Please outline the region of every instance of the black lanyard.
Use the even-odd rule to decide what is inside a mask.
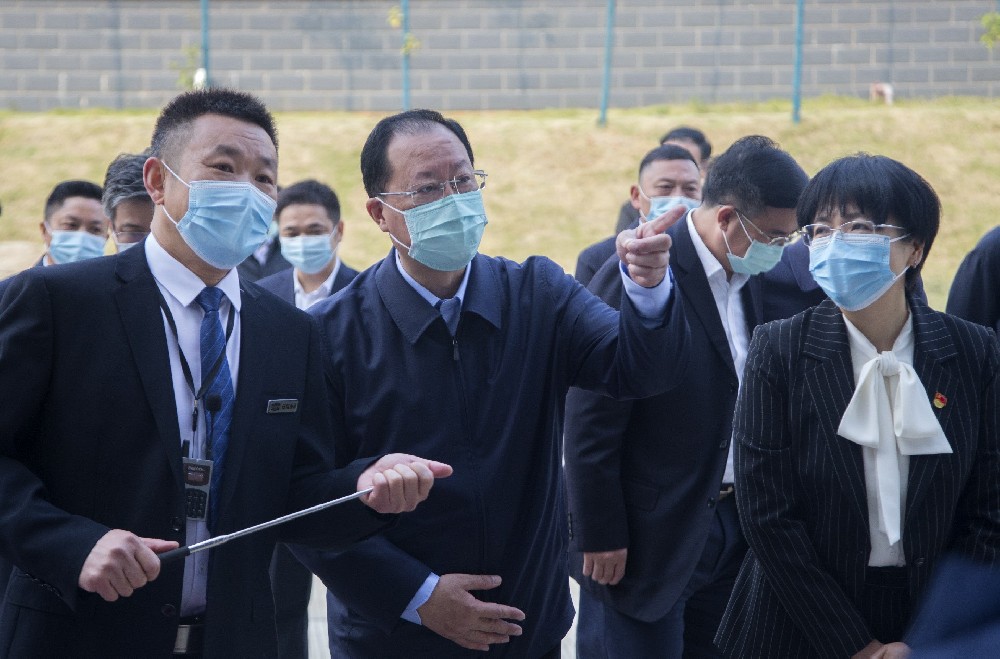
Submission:
[[[184,378],[194,398],[192,416],[192,438],[195,434],[197,429],[198,411],[198,405],[206,393],[208,388],[217,375],[226,357],[225,348],[220,352],[207,377],[203,372],[201,380],[201,387],[196,391],[194,387],[193,377],[187,360],[181,347],[179,336],[174,318],[158,286],[157,289],[160,307],[171,329],[177,343],[178,352]],[[225,342],[227,346],[233,330],[236,311],[231,305],[225,336]]]

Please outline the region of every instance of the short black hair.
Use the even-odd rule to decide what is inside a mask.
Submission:
[[[939,228],[941,208],[940,200],[930,184],[916,172],[900,162],[885,156],[859,153],[832,161],[813,177],[800,198],[796,214],[799,227],[813,223],[818,213],[837,208],[842,215],[849,204],[855,205],[865,218],[879,224],[888,223],[903,227],[909,240],[923,244],[923,258],[918,265],[907,270],[906,277],[907,290],[913,289]]]
[[[273,117],[260,99],[248,93],[224,88],[208,88],[186,92],[177,96],[164,107],[156,122],[150,146],[151,155],[160,158],[167,156],[174,156],[190,133],[189,128],[191,123],[201,116],[208,114],[216,114],[236,119],[259,126],[268,134],[277,151],[278,145],[277,132]]]
[[[751,217],[764,211],[766,207],[789,209],[795,208],[802,192],[808,182],[808,176],[798,163],[774,141],[765,136],[753,135],[740,138],[725,152],[716,158],[708,172],[703,189],[703,206],[730,204],[738,208],[743,214]]]
[[[425,109],[418,109],[400,113],[384,118],[377,123],[368,137],[361,152],[360,162],[364,187],[369,197],[374,197],[385,190],[383,189],[392,175],[391,167],[387,157],[388,146],[394,136],[401,133],[418,134],[439,125],[443,126],[456,135],[466,150],[470,163],[474,165],[474,158],[472,148],[465,131],[457,121],[446,118],[437,111]]]
[[[668,160],[687,160],[693,163],[700,172],[700,165],[688,150],[676,145],[670,144],[664,144],[649,151],[644,157],[639,166],[638,173],[640,178],[645,169],[653,162]]]
[[[147,151],[139,154],[120,153],[108,166],[104,181],[102,203],[105,214],[113,223],[115,219],[116,209],[119,204],[127,199],[142,198],[151,201],[143,180],[143,166],[149,155]]]
[[[67,199],[74,197],[80,197],[93,199],[101,203],[102,197],[102,187],[92,182],[84,180],[68,180],[59,183],[55,186],[46,201],[44,211],[44,218],[47,222],[55,212],[60,209]]]
[[[279,194],[274,217],[279,218],[283,210],[291,205],[310,204],[322,206],[335,226],[340,220],[340,204],[336,194],[329,186],[313,179],[297,182],[281,190]]]
[[[694,128],[684,126],[680,126],[669,131],[661,137],[660,141],[661,145],[670,140],[689,141],[695,144],[699,148],[701,155],[701,160],[706,163],[712,154],[712,147],[710,143],[703,132]]]

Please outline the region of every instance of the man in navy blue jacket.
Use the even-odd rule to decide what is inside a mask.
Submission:
[[[625,292],[620,314],[589,293],[549,259],[534,256],[521,264],[476,253],[486,217],[480,196],[486,173],[474,169],[472,150],[462,126],[432,111],[418,110],[383,119],[371,133],[360,156],[369,214],[396,245],[387,258],[361,274],[337,296],[314,305],[326,351],[325,371],[331,388],[337,460],[348,461],[375,448],[403,447],[454,464],[455,476],[438,484],[432,499],[382,537],[340,553],[299,553],[327,585],[332,656],[398,657],[451,657],[472,655],[471,650],[491,650],[492,655],[533,658],[556,656],[573,617],[566,563],[567,525],[560,465],[563,404],[568,386],[575,385],[618,397],[647,396],[671,385],[671,372],[682,369],[686,332],[666,274],[671,239],[663,233],[682,208],[618,237]],[[666,332],[667,321],[679,322],[680,332]]]

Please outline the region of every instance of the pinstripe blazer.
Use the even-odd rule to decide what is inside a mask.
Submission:
[[[749,550],[715,641],[726,655],[737,657],[849,657],[873,640],[864,616],[864,582],[870,546],[862,447],[837,435],[836,430],[853,393],[854,381],[850,349],[842,316],[832,302],[827,301],[792,318],[758,327],[753,336],[734,422],[737,503]],[[931,400],[946,403],[934,411],[953,449],[953,454],[910,456],[903,536],[911,601],[916,601],[936,560],[945,550],[954,549],[976,559],[995,563],[1000,547],[1000,391],[997,381],[1000,353],[995,335],[990,330],[935,311],[913,296],[909,299],[915,337],[914,367]]]

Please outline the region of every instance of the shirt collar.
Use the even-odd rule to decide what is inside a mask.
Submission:
[[[145,253],[152,275],[159,285],[165,289],[179,302],[184,306],[189,306],[206,286],[202,280],[170,254],[159,243],[152,232],[145,241]],[[241,305],[240,287],[237,269],[233,267],[216,286],[221,289],[236,311],[239,312]]]
[[[394,250],[395,264],[402,278],[424,299],[432,306],[436,306],[440,299],[408,274],[402,266],[398,250]],[[471,262],[466,267],[461,283],[454,297],[458,298],[461,302],[464,299],[472,267]]]
[[[431,323],[441,316],[431,303],[431,299],[437,300],[436,296],[424,297],[413,283],[405,285],[404,271],[395,264],[396,252],[394,247],[389,255],[377,266],[374,277],[375,287],[393,321],[411,345],[415,343]],[[468,291],[460,288],[459,293],[464,296],[462,307],[463,313],[474,313],[498,329],[502,326],[502,305],[508,297],[500,281],[495,260],[477,253],[467,270]]]
[[[302,287],[298,277],[298,269],[293,270],[293,288],[294,294],[299,295],[321,296],[328,297],[332,289],[334,280],[339,272],[341,265],[339,255],[335,255],[335,264],[328,278],[316,289],[310,293],[306,293]]]
[[[733,273],[732,278],[727,280],[725,270],[720,262],[711,252],[696,229],[693,219],[693,209],[687,213],[686,221],[696,253],[709,281],[720,280],[731,288],[740,289],[748,280],[748,276],[740,273]]]

